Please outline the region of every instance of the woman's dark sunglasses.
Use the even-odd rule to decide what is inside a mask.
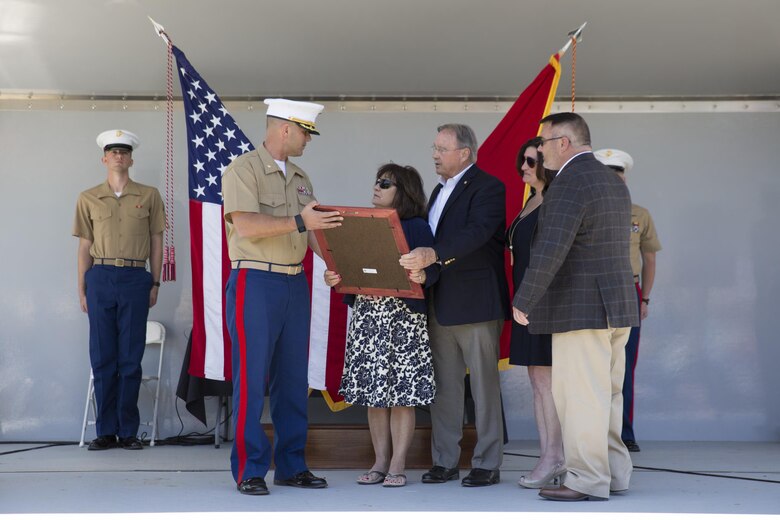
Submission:
[[[375,181],[375,185],[379,186],[381,189],[385,190],[390,188],[390,187],[395,185],[395,184],[392,180],[385,178],[380,178]]]
[[[523,162],[529,166],[531,168],[535,168],[537,164],[537,159],[534,158],[529,156],[525,156]]]

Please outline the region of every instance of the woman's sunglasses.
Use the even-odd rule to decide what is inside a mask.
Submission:
[[[534,158],[529,156],[525,156],[524,159],[523,163],[521,163],[521,165],[524,163],[528,165],[531,168],[535,168],[537,164],[537,159]]]
[[[380,178],[375,181],[375,185],[384,190],[388,189],[396,184],[392,180],[385,178]]]

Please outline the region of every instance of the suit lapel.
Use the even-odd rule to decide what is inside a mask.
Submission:
[[[433,204],[442,188],[442,184],[438,183],[437,184],[432,193],[430,197],[428,202],[427,209],[428,213],[430,213],[430,210]]]
[[[472,165],[463,175],[448,199],[441,213],[440,222],[445,217],[447,212],[466,189],[476,174],[476,165]]]

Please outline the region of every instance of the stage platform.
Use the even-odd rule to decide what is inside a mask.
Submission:
[[[229,471],[230,442],[215,450],[214,445],[145,447],[141,452],[118,449],[92,453],[76,445],[0,444],[0,513],[7,515],[34,515],[43,519],[71,515],[97,514],[101,517],[121,514],[122,518],[223,518],[219,513],[238,513],[232,517],[254,517],[261,511],[264,519],[304,512],[348,512],[337,517],[365,517],[364,512],[402,511],[447,512],[448,518],[473,511],[498,512],[494,518],[559,518],[563,517],[626,518],[709,515],[743,516],[755,519],[757,515],[780,515],[780,443],[706,442],[641,442],[642,452],[632,454],[635,467],[630,490],[605,502],[559,503],[540,499],[535,491],[518,488],[516,482],[534,463],[538,444],[534,441],[512,441],[506,446],[500,484],[486,488],[464,488],[457,481],[435,485],[419,483],[423,469],[408,470],[409,486],[395,489],[357,485],[354,480],[365,467],[348,470],[312,470],[328,479],[329,489],[305,490],[269,485],[271,495],[256,497],[239,495]]]

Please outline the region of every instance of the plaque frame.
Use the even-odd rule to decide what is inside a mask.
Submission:
[[[423,299],[424,293],[421,285],[408,279],[408,271],[398,264],[400,256],[410,251],[399,217],[395,209],[342,206],[320,206],[315,207],[319,211],[338,211],[344,219],[339,227],[314,231],[323,258],[329,270],[335,271],[341,275],[342,281],[334,287],[338,293]]]

